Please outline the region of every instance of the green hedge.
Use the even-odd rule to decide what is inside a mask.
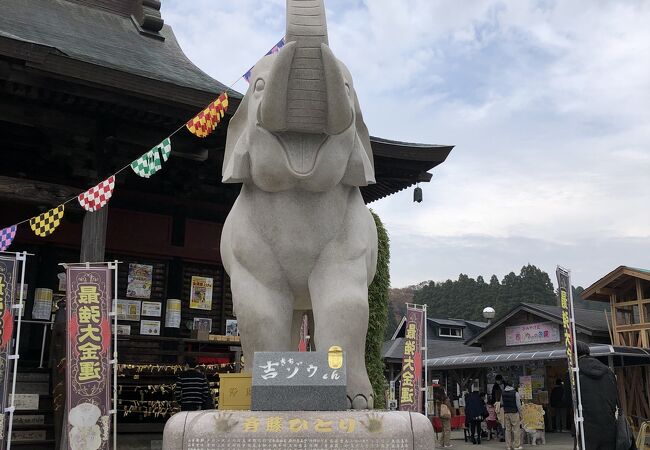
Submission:
[[[390,285],[389,266],[390,255],[388,234],[379,217],[371,210],[376,224],[378,235],[378,258],[376,275],[369,287],[369,322],[366,343],[366,364],[368,373],[374,392],[374,408],[379,409],[386,409],[385,392],[387,388],[387,383],[384,373],[384,364],[380,354],[388,321],[388,302]]]

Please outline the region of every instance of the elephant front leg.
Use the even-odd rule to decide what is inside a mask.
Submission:
[[[360,258],[351,262],[331,263],[318,263],[310,276],[309,285],[315,324],[315,344],[318,351],[327,351],[333,345],[339,346],[346,352],[347,374],[347,394],[350,407],[354,409],[372,409],[374,400],[372,387],[369,380],[365,363],[365,346],[369,315],[366,258]]]
[[[261,351],[289,351],[291,341],[290,336],[293,311],[293,296],[279,273],[272,279],[268,279],[264,282],[251,275],[249,271],[240,264],[236,263],[230,268],[231,284],[234,310],[237,317],[241,338],[242,350],[246,358],[245,371],[250,371],[252,366],[254,354]]]

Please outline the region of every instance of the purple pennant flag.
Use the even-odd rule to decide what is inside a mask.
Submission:
[[[5,251],[12,243],[16,233],[16,224],[11,226],[0,230],[0,251]]]
[[[278,53],[281,48],[285,45],[285,38],[283,37],[278,43],[267,52],[265,56],[273,54]],[[252,74],[253,66],[243,75],[243,77],[246,81],[250,83],[250,78]]]

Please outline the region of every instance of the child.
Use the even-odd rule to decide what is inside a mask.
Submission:
[[[501,435],[500,424],[498,420],[496,411],[495,404],[492,398],[490,396],[487,406],[488,416],[486,419],[486,423],[488,430],[489,438],[492,439],[492,431],[494,431],[497,437]]]
[[[442,446],[445,448],[450,448],[453,446],[450,444],[451,432],[451,404],[449,399],[446,395],[440,407],[440,417],[442,424]]]

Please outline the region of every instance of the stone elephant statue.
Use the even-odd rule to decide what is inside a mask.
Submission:
[[[244,353],[250,363],[257,351],[296,351],[302,312],[310,311],[314,326],[313,340],[317,349],[325,351],[335,344],[346,351],[349,407],[356,409],[373,408],[373,395],[365,364],[365,341],[369,316],[368,287],[375,275],[377,255],[377,233],[374,221],[362,198],[359,187],[375,182],[373,158],[368,131],[364,123],[350,73],[329,49],[323,0],[287,0],[286,44],[278,53],[263,57],[253,69],[249,89],[229,125],[222,175],[224,183],[243,183],[242,189],[223,227],[221,246],[222,261],[231,279],[233,301]]]

